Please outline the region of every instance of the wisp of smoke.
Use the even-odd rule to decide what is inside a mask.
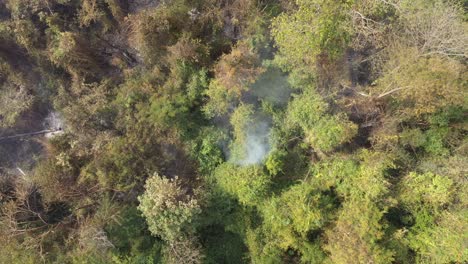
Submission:
[[[44,135],[48,138],[51,138],[55,136],[63,133],[64,126],[63,119],[60,113],[53,111],[52,110],[44,120],[43,125],[45,129],[49,129],[55,132],[48,133]]]
[[[269,138],[270,130],[270,124],[264,121],[256,124],[253,128],[246,131],[246,141],[244,147],[244,157],[238,163],[243,166],[258,164],[262,162],[270,150]]]
[[[291,89],[286,75],[280,70],[269,66],[266,72],[262,74],[250,88],[248,92],[243,95],[243,102],[255,105],[257,111],[250,117],[254,120],[249,128],[245,132],[245,139],[240,148],[240,155],[236,150],[230,160],[238,165],[245,166],[262,163],[271,150],[270,140],[271,124],[271,116],[261,111],[260,100],[280,107],[285,107],[291,96]],[[225,151],[227,157],[231,155]]]

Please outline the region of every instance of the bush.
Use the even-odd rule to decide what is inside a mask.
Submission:
[[[236,94],[234,90],[230,90],[225,87],[217,80],[214,80],[210,82],[208,89],[204,93],[209,99],[203,107],[203,111],[207,117],[211,118],[213,117],[226,115],[228,113],[239,103],[240,98],[238,94]]]
[[[112,26],[112,22],[110,18],[106,14],[105,10],[102,9],[103,3],[98,0],[83,0],[81,4],[81,8],[79,14],[79,22],[81,27],[87,27],[94,23],[100,23],[103,27],[103,31],[105,32],[109,31]]]

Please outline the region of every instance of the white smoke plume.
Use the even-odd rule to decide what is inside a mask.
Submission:
[[[270,133],[270,124],[266,122],[261,122],[256,124],[254,128],[247,130],[246,141],[243,147],[244,149],[244,157],[238,163],[243,166],[257,164],[261,163],[270,151],[269,137]]]
[[[245,130],[243,140],[238,141],[234,140],[229,147],[224,146],[223,150],[229,161],[236,164],[243,166],[258,164],[262,164],[272,148],[270,140],[270,136],[272,127],[272,121],[270,115],[262,111],[262,102],[270,104],[276,107],[286,107],[292,91],[287,79],[287,76],[278,69],[272,67],[268,67],[267,71],[262,74],[253,84],[249,86],[249,90],[242,95],[242,103],[254,106],[254,111],[251,115],[248,127]],[[225,122],[216,122],[219,127],[229,128],[228,121],[221,119]]]

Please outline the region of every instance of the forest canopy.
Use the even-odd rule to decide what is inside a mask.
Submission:
[[[117,264],[320,263],[350,264],[355,263],[468,263],[468,116],[468,1],[464,0],[19,0],[0,0],[0,263],[113,263]]]

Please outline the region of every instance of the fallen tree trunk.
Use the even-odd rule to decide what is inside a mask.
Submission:
[[[25,133],[8,136],[2,137],[0,137],[0,141],[3,140],[18,138],[30,136],[41,135],[49,133],[53,133],[55,132],[62,131],[62,129],[57,129],[55,130],[43,130],[35,132]]]

